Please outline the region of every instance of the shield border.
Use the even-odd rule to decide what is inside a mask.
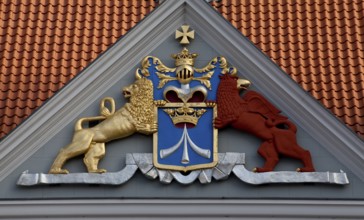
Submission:
[[[154,133],[153,138],[153,163],[156,168],[163,169],[179,171],[181,171],[185,172],[200,169],[212,168],[216,166],[218,162],[218,129],[217,129],[213,127],[213,145],[212,154],[213,158],[212,162],[203,164],[187,166],[182,166],[170,165],[160,164],[158,161],[158,131]],[[188,103],[190,107],[211,108],[212,108],[213,112],[213,118],[216,118],[217,114],[217,107],[216,105],[212,107],[207,105],[206,103]],[[158,108],[166,108],[170,107],[172,108],[177,107],[182,107],[184,103],[167,103],[163,106],[156,106],[155,109],[156,121],[158,124]],[[213,121],[210,122],[213,123]]]

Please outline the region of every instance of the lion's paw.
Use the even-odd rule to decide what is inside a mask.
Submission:
[[[152,133],[154,133],[158,131],[158,124],[157,123],[153,123],[152,125],[151,123],[150,129]]]
[[[50,170],[49,173],[50,174],[69,174],[69,171],[66,169],[56,168],[54,168]]]
[[[143,134],[147,134],[146,135],[152,134],[158,131],[158,127],[157,123],[148,124],[144,124],[138,123],[136,126],[137,131]]]
[[[108,171],[105,169],[97,169],[95,170],[90,170],[87,172],[92,173],[105,173]]]

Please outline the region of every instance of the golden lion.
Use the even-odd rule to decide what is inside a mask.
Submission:
[[[137,74],[136,75],[137,80],[132,84],[123,89],[123,94],[125,98],[130,98],[130,103],[126,103],[122,108],[115,112],[115,104],[113,99],[108,97],[103,99],[101,103],[101,116],[92,117],[79,119],[75,126],[75,132],[71,143],[60,150],[48,173],[55,174],[68,174],[68,170],[62,168],[65,162],[71,158],[84,154],[84,162],[89,173],[103,173],[107,170],[98,168],[98,164],[105,154],[105,143],[115,139],[124,138],[137,132],[149,135],[157,131],[156,117],[154,112],[153,91],[153,86],[152,81]],[[98,121],[103,120],[102,122],[91,128],[82,128],[82,123],[90,121]],[[105,107],[105,102],[109,102],[111,106],[111,111]]]

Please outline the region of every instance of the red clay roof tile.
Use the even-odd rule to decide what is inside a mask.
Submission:
[[[62,87],[100,54],[157,6],[156,2],[152,0],[140,1],[46,1],[25,1],[1,0],[0,5],[0,130],[0,138],[2,138],[19,124],[46,100]]]
[[[364,1],[360,0],[354,1],[333,1],[329,0],[295,1],[282,0],[276,1],[236,1],[223,0],[216,2],[210,4],[239,30],[276,62],[286,72],[305,89],[309,92],[360,136],[364,138],[364,105],[363,101],[364,85]]]
[[[62,87],[101,53],[157,6],[154,0],[140,1],[43,1],[25,1],[1,0],[0,6],[0,138],[5,136],[47,99]],[[275,1],[221,0],[223,1],[209,3],[263,51],[296,81],[356,132],[359,136],[364,137],[364,105],[363,101],[364,61],[364,4],[363,0],[353,1],[308,0],[292,1],[285,0]]]

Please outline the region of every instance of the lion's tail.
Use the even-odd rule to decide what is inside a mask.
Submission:
[[[77,121],[75,125],[75,129],[76,131],[81,130],[83,129],[82,125],[84,122],[97,121],[98,121],[106,119],[106,116],[94,116],[96,117],[92,117],[82,118]]]

